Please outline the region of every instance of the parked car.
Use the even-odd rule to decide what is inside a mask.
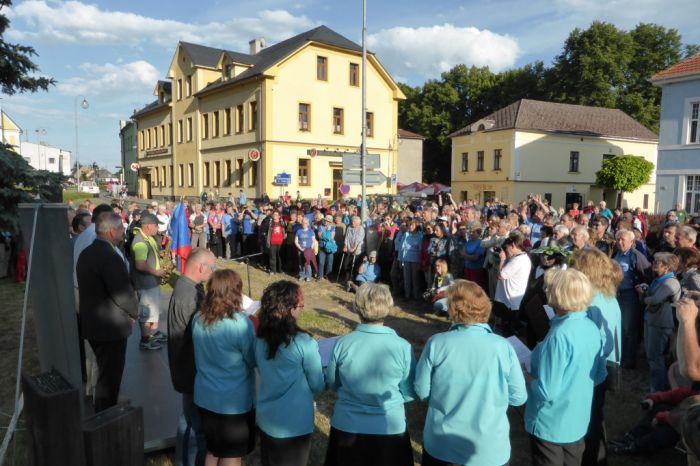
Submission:
[[[98,185],[93,181],[84,181],[79,184],[79,191],[82,192],[93,194],[99,194],[100,192]]]

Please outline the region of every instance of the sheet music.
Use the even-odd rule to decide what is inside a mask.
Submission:
[[[244,314],[248,316],[255,314],[259,310],[261,305],[260,301],[253,301],[251,298],[244,294],[242,297],[242,301],[241,305],[244,311]]]
[[[522,364],[529,373],[531,369],[530,361],[531,363],[531,350],[519,339],[515,335],[507,338],[508,341],[514,349],[518,358],[519,362]]]
[[[323,339],[318,341],[319,351],[321,358],[322,367],[327,367],[334,347],[336,343],[340,336]]]

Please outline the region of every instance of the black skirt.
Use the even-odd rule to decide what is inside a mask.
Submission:
[[[255,409],[246,413],[230,415],[215,413],[200,407],[199,409],[201,418],[202,427],[206,441],[207,450],[215,456],[221,458],[237,458],[242,457],[252,452],[255,446]]]
[[[325,462],[325,466],[413,466],[413,452],[408,431],[401,434],[391,435],[358,434],[345,432],[331,427],[328,448]]]
[[[294,437],[284,438],[271,437],[258,428],[260,435],[260,447],[261,461],[263,466],[307,466],[310,448],[311,434]]]

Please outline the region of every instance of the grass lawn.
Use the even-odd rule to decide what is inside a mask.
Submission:
[[[305,309],[300,319],[300,325],[318,338],[345,334],[355,327],[359,319],[351,311],[352,295],[345,292],[340,286],[327,282],[310,282],[301,284],[305,297]],[[0,299],[4,303],[0,308],[0,318],[4,323],[5,332],[0,336],[0,361],[4,376],[0,383],[0,411],[11,414],[23,288],[7,279],[0,281]],[[635,424],[641,413],[639,405],[647,375],[645,369],[624,374],[625,381],[622,393],[609,395],[606,405],[606,413],[609,438],[614,439]],[[449,327],[448,321],[425,313],[427,307],[422,304],[400,305],[393,309],[386,325],[396,330],[398,334],[412,343],[417,357],[430,336]],[[323,464],[335,397],[334,393],[324,393],[316,399],[316,429],[312,438],[310,465],[319,465]],[[522,413],[512,408],[509,414],[511,426],[512,465],[517,466],[530,464],[529,440],[523,429]],[[669,449],[651,457],[612,457],[609,464],[613,466],[649,466],[653,465],[680,466],[685,464],[685,458],[679,452]],[[426,408],[423,403],[413,402],[406,405],[406,409],[416,464],[420,464],[422,429]],[[279,275],[272,277],[251,266],[251,296],[258,299],[267,283],[274,279],[291,278]],[[29,330],[25,345],[25,367],[31,372],[38,372],[34,337],[30,322]],[[172,449],[147,456],[145,464],[155,466],[175,466]],[[30,464],[25,432],[19,432],[15,465]],[[244,292],[249,292],[245,265],[221,261],[218,267],[229,267],[239,271],[244,281]],[[260,465],[258,449],[243,462],[249,465]],[[169,290],[167,285],[161,289]]]
[[[64,188],[63,195],[63,203],[67,203],[72,200],[76,205],[85,200],[93,200],[99,196],[91,194],[90,193],[80,192],[76,190],[65,190]]]

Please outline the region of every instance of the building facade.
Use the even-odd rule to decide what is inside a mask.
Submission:
[[[696,55],[654,75],[651,80],[654,85],[660,87],[662,92],[661,105],[658,164],[656,184],[659,210],[664,211],[676,208],[677,204],[681,204],[686,211],[693,213],[700,212],[700,55]]]
[[[33,143],[21,140],[19,154],[34,168],[40,170],[45,170],[62,174],[70,177],[71,171],[70,152],[56,147],[48,146],[45,142]]]
[[[14,147],[15,151],[19,152],[22,130],[12,118],[3,111],[0,111],[0,127],[1,139],[3,143],[8,144]]]
[[[621,194],[603,189],[595,185],[596,174],[605,158],[620,155],[633,155],[643,157],[656,165],[657,139],[655,134],[619,110],[554,103],[522,99],[452,134],[452,192],[455,199],[471,199],[481,204],[493,197],[511,204],[527,198],[530,193],[543,195],[552,206],[570,208],[574,201],[582,205],[589,200],[598,201],[605,200],[609,206],[636,207],[653,210],[655,206],[655,174],[649,182],[633,193]]]
[[[305,198],[337,198],[342,179],[342,155],[359,151],[362,131],[361,86],[361,47],[323,25],[269,47],[261,39],[251,40],[249,53],[241,53],[182,42],[178,44],[167,74],[167,81],[160,81],[156,87],[157,100],[135,113],[138,135],[139,194],[144,197],[198,196],[203,191],[217,193],[222,196],[242,191],[250,198],[267,194],[274,199],[285,191],[298,192]],[[368,54],[367,81],[367,153],[380,155],[380,171],[388,177],[386,183],[368,189],[368,193],[395,193],[390,175],[397,173],[398,155],[398,102],[405,98],[398,87],[373,54]],[[274,181],[279,174],[291,175],[291,184],[278,186]],[[351,187],[350,195],[359,195],[360,185]]]
[[[397,182],[406,185],[417,181],[421,182],[423,178],[423,143],[425,136],[402,129],[398,129],[398,157]]]
[[[120,132],[119,132],[121,147],[121,164],[124,184],[127,186],[127,192],[131,195],[135,195],[138,191],[138,170],[133,170],[132,165],[137,163],[137,131],[135,122],[131,121],[120,120]]]

